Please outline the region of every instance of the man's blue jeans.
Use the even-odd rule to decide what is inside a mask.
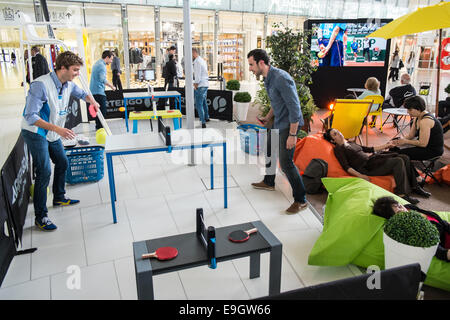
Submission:
[[[56,141],[52,142],[47,141],[44,137],[36,133],[31,132],[27,130],[22,130],[21,133],[31,153],[36,176],[34,188],[33,202],[35,211],[36,218],[41,219],[47,216],[48,209],[46,205],[47,199],[47,187],[48,187],[51,175],[51,165],[50,160],[55,164],[53,186],[54,201],[65,200],[65,181],[66,171],[68,167],[68,160],[65,153],[64,148],[60,139]]]
[[[206,123],[204,122],[209,119],[209,116],[207,102],[206,100],[208,87],[200,87],[195,90],[194,89],[194,94],[195,106],[201,122],[202,124]]]
[[[286,147],[286,143],[289,136],[289,128],[278,130],[273,129],[268,130],[267,138],[266,165],[266,174],[264,178],[264,183],[270,186],[275,186],[275,175],[277,167],[277,161],[278,157],[281,169],[285,174],[292,188],[294,200],[296,202],[302,203],[306,202],[306,193],[303,182],[298,170],[293,161],[293,158],[295,147],[289,150]]]

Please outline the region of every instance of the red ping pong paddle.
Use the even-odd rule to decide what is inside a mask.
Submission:
[[[246,231],[242,230],[238,230],[234,231],[229,234],[228,239],[233,242],[238,242],[236,243],[244,242],[248,240],[251,234],[257,232],[257,228],[254,228]]]
[[[172,110],[167,110],[168,113],[175,112]]]
[[[256,119],[260,125],[265,125],[265,124],[261,118],[257,117],[256,118]]]
[[[159,247],[155,252],[142,255],[142,259],[152,258],[156,258],[159,260],[169,260],[174,258],[178,255],[178,251],[176,248],[172,247]]]
[[[94,105],[91,104],[89,107],[89,111],[90,115],[94,118],[96,117],[97,113],[95,109]]]

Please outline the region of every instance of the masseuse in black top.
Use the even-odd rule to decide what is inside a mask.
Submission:
[[[418,96],[414,96],[406,99],[403,106],[407,109],[409,115],[415,119],[408,135],[404,138],[393,141],[394,145],[399,146],[407,146],[409,147],[395,149],[395,152],[407,155],[412,160],[427,160],[442,155],[444,151],[443,146],[443,129],[441,123],[432,115],[426,111],[426,107],[424,99]]]
[[[351,175],[362,178],[370,182],[369,176],[374,176],[393,175],[395,180],[396,186],[394,192],[412,204],[417,204],[419,200],[408,196],[412,192],[427,197],[431,195],[422,189],[417,182],[413,166],[411,166],[409,158],[406,156],[391,152],[385,153],[373,153],[393,146],[392,141],[380,146],[370,147],[360,146],[355,143],[347,141],[342,134],[336,129],[328,129],[324,134],[324,138],[335,145],[334,152],[336,157],[343,168],[347,172]]]

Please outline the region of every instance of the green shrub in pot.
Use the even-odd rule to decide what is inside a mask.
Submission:
[[[236,102],[243,103],[247,103],[251,102],[251,95],[247,92],[237,92],[234,97],[234,101]]]
[[[392,239],[403,244],[418,247],[427,248],[436,245],[440,240],[439,233],[436,227],[429,221],[419,213],[414,211],[410,211],[408,212],[401,212],[396,214],[385,223],[384,229],[384,233]]]
[[[226,89],[229,90],[236,91],[240,90],[240,82],[237,80],[230,80],[228,81],[227,81],[226,85]]]

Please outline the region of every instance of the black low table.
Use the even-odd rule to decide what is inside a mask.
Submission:
[[[206,250],[197,236],[195,232],[137,242],[133,242],[133,247],[135,266],[137,288],[139,300],[145,300],[154,299],[153,281],[152,276],[209,264]],[[220,272],[220,262],[250,256],[250,279],[256,278],[260,276],[260,254],[270,251],[269,291],[269,295],[280,293],[282,254],[282,244],[261,221],[255,221],[253,222],[218,228],[216,230],[216,250],[217,272]],[[164,261],[160,261],[156,259],[141,259],[142,254],[154,252],[158,248],[168,246],[178,248],[178,256],[172,260]],[[258,229],[257,233],[251,235],[248,241],[241,243],[234,243],[228,240],[229,233],[236,230],[248,230],[256,227]]]

